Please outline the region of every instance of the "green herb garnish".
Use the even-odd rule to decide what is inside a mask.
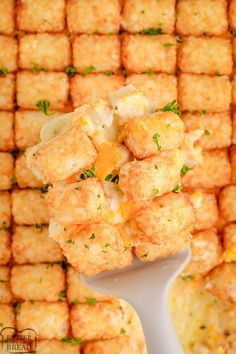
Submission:
[[[65,68],[65,73],[71,76],[73,76],[77,73],[77,69],[76,68],[72,66],[69,66]]]
[[[92,298],[94,297],[90,298],[86,298],[86,302],[90,305],[92,305],[96,304],[97,301],[96,298]]]
[[[84,180],[88,178],[94,178],[96,177],[95,172],[95,167],[93,167],[89,170],[87,170],[83,169],[81,174],[80,177],[83,181]]]
[[[45,115],[49,115],[49,112],[48,111],[51,104],[49,100],[40,100],[36,105]]]
[[[204,130],[204,135],[209,136],[210,134],[209,130]]]
[[[61,291],[58,296],[58,298],[60,301],[64,301],[65,303],[66,299],[66,295],[65,291]]]
[[[181,171],[181,175],[184,176],[191,170],[194,169],[187,166],[188,165],[183,165]]]
[[[6,68],[1,68],[0,70],[0,74],[4,75],[5,77],[9,72],[10,71]]]
[[[68,337],[64,337],[64,338],[60,340],[63,342],[65,342],[71,345],[72,346],[74,346],[79,345],[83,343],[83,341],[80,337],[72,338]]]
[[[156,132],[153,136],[153,140],[154,142],[157,146],[158,153],[159,152],[161,151],[161,144],[160,146],[159,141],[160,135],[157,133]]]
[[[93,66],[89,66],[91,67],[88,67],[82,75],[84,77],[91,73],[95,70],[97,69]]]
[[[92,233],[89,239],[91,240],[96,238],[94,237],[96,237],[94,233]]]
[[[177,101],[175,100],[173,100],[161,109],[162,112],[168,112],[168,111],[172,112],[176,114],[180,117],[182,117],[182,113],[181,113],[179,105]]]
[[[162,30],[159,26],[158,28],[150,28],[144,29],[144,30],[140,32],[140,34],[151,35],[158,35],[162,34]]]
[[[183,188],[182,185],[179,185],[175,186],[175,187],[172,191],[172,192],[177,193],[179,193],[182,189]]]

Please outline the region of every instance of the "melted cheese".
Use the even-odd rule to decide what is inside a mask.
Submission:
[[[119,145],[115,143],[104,143],[99,147],[98,156],[98,157],[95,164],[96,176],[102,181],[104,181],[105,177],[118,167],[119,162],[122,156],[121,152],[119,148]]]

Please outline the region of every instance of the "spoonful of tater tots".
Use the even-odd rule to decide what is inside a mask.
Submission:
[[[183,269],[189,259],[190,253],[188,246],[195,217],[195,211],[200,205],[198,194],[190,199],[182,190],[181,177],[202,163],[202,151],[197,142],[204,132],[197,130],[186,133],[177,101],[170,102],[158,112],[153,112],[151,102],[139,91],[132,86],[125,86],[111,96],[109,102],[99,99],[79,107],[75,111],[50,120],[41,130],[41,142],[26,151],[27,163],[34,174],[48,186],[47,200],[52,217],[48,235],[58,242],[69,263],[84,276],[84,280],[95,289],[122,297],[134,305],[140,316],[145,330],[148,354],[176,354],[183,353],[172,326],[167,309],[167,294],[170,283]],[[153,301],[158,308],[158,315],[153,310]]]

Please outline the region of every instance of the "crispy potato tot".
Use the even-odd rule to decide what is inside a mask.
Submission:
[[[187,74],[181,74],[179,78],[178,84],[179,96],[179,102],[181,105],[182,110],[196,110],[198,111],[205,110],[208,112],[223,112],[229,110],[231,101],[231,84],[228,76],[215,76]]]
[[[230,112],[218,113],[205,113],[205,110],[199,114],[194,114],[188,113],[184,114],[184,122],[187,133],[199,129],[204,131],[201,137],[198,141],[198,145],[202,147],[203,149],[210,150],[218,148],[222,148],[227,147],[231,145],[232,125],[231,121]]]
[[[4,230],[5,230],[10,227],[11,219],[11,194],[7,192],[0,192],[0,228]]]
[[[29,190],[14,190],[11,195],[12,197],[12,213],[15,223],[22,225],[47,224],[49,223],[50,217],[48,206],[46,200],[44,196],[40,190]]]
[[[236,185],[228,185],[223,188],[220,193],[219,198],[219,207],[223,217],[229,222],[234,221],[236,221]]]
[[[196,202],[196,198],[198,200],[200,205],[195,208],[196,214],[195,222],[193,226],[195,230],[202,230],[210,228],[217,223],[218,215],[217,201],[216,198],[215,194],[208,193],[201,191],[193,191],[188,193],[189,197],[194,206]]]
[[[76,68],[79,73],[85,73],[90,67],[94,67],[93,72],[108,72],[117,71],[120,66],[120,44],[119,37],[112,35],[108,36],[96,35],[89,35],[83,34],[76,37],[73,41],[73,64]]]
[[[180,181],[180,171],[182,166],[180,153],[177,150],[144,159],[140,161],[132,161],[125,164],[121,167],[119,175],[119,185],[124,194],[130,199],[137,200],[146,200],[155,198],[173,190]]]
[[[156,1],[142,0],[125,0],[123,10],[121,22],[122,27],[127,31],[133,33],[144,31],[150,28],[160,28],[163,33],[170,33],[174,32],[175,18],[175,0],[159,0],[158,3]]]
[[[83,0],[78,1],[76,0],[67,0],[67,17],[69,32],[80,33],[94,34],[95,32],[101,34],[105,34],[118,33],[120,25],[120,4],[119,0],[100,0],[98,5],[97,0],[93,0],[89,1]]]
[[[108,76],[104,74],[89,74],[91,75],[84,76],[80,75],[76,75],[71,81],[71,92],[73,104],[74,108],[81,106],[83,104],[89,103],[95,99],[100,98],[106,100],[108,99],[110,95],[123,86],[125,80],[123,76],[119,75],[114,75]]]
[[[193,35],[198,36],[203,34],[212,35],[221,35],[226,33],[228,28],[227,13],[227,1],[223,0],[214,0],[216,1],[206,0],[204,2],[204,7],[201,0],[179,0],[177,7],[177,17],[176,28],[177,32],[183,35]],[[211,14],[214,13],[214,16]]]
[[[123,335],[109,340],[95,341],[86,343],[84,347],[84,354],[133,354],[138,353],[138,348],[137,343],[134,342],[133,339],[125,335]]]
[[[108,207],[107,202],[102,185],[96,178],[88,178],[77,183],[69,184],[66,185],[62,184],[55,185],[53,188],[51,188],[47,194],[47,199],[50,210],[54,218],[62,224],[81,224],[95,222],[99,220]]]
[[[180,45],[178,49],[178,66],[182,72],[197,74],[226,75],[230,75],[232,71],[233,64],[232,55],[232,48],[231,41],[228,39],[212,37],[213,38],[201,37],[203,38],[189,37],[185,37],[183,41]]]
[[[230,25],[234,31],[235,29],[236,31],[236,2],[235,0],[231,0],[230,2],[229,9],[229,19]]]
[[[57,70],[64,71],[65,67],[69,66],[70,62],[70,42],[68,37],[64,34],[51,34],[45,33],[43,34],[37,34],[27,35],[21,38],[19,42],[19,65],[21,69],[27,69],[36,71],[40,71],[40,69],[53,70]]]
[[[232,262],[236,261],[236,223],[233,223],[226,226],[223,231],[223,241],[224,251],[223,258],[225,262]]]
[[[38,188],[43,187],[43,182],[36,177],[31,171],[28,167],[27,164],[26,158],[24,154],[22,154],[18,156],[15,162],[15,175],[17,183],[17,185],[21,188]]]
[[[114,301],[114,298],[112,296],[101,293],[94,290],[90,288],[88,288],[80,278],[80,274],[74,268],[70,266],[67,270],[67,278],[66,276],[67,284],[67,296],[68,302],[72,304],[72,305],[76,305],[78,303],[85,303],[89,300],[86,299],[92,298],[96,299],[97,302],[110,301]]]
[[[12,184],[13,175],[14,171],[14,160],[13,156],[9,153],[5,152],[0,152],[0,190],[6,190],[11,188]]]
[[[65,23],[65,0],[33,0],[29,1],[25,0],[20,0],[20,3],[18,4],[17,19],[18,28],[23,31],[36,32],[58,32],[63,30]]]
[[[222,259],[221,258],[222,253],[222,249],[219,237],[217,234],[216,229],[212,228],[210,229],[204,230],[195,234],[193,239],[192,239],[190,244],[191,246],[192,257],[187,267],[184,271],[184,273],[189,274],[206,274],[217,265],[221,263]]]
[[[230,183],[231,173],[230,163],[228,156],[227,151],[223,150],[214,150],[210,151],[205,151],[203,155],[203,163],[196,166],[183,177],[182,180],[184,187],[191,188],[202,188],[209,189],[223,186]]]
[[[14,327],[15,325],[15,316],[14,309],[12,306],[5,304],[1,304],[0,309],[0,315],[1,323],[0,327],[2,330],[2,327]]]
[[[9,72],[14,71],[17,69],[17,42],[15,38],[7,37],[9,36],[0,35],[0,68],[7,68]]]
[[[140,236],[144,240],[159,244],[163,243],[167,237],[173,236],[174,240],[175,235],[192,226],[195,220],[195,211],[188,197],[182,193],[175,193],[171,192],[161,197],[156,198],[149,203],[138,210],[133,219],[136,226],[140,232]]]
[[[151,72],[146,74],[132,74],[127,77],[126,82],[127,85],[133,85],[137,89],[142,92],[149,99],[152,111],[158,110],[164,107],[165,105],[174,100],[177,99],[177,79],[174,75],[162,74],[155,74]]]
[[[0,33],[9,34],[13,32],[14,28],[14,12],[15,0],[2,0],[0,3]]]
[[[0,114],[0,127],[1,125],[0,134],[0,149],[1,151],[5,151],[12,150],[14,147],[14,131],[13,126],[14,120],[14,116],[12,112],[1,111]]]
[[[17,329],[20,331],[26,328],[32,328],[36,331],[38,339],[56,339],[60,340],[68,335],[69,325],[69,312],[68,307],[66,303],[59,302],[49,303],[43,301],[39,302],[32,303],[27,301],[22,303],[20,309],[17,313]]]
[[[13,74],[9,74],[6,76],[0,77],[0,109],[3,110],[12,110],[14,107],[14,82],[15,78]]]
[[[123,39],[122,42],[121,54],[122,58],[122,63],[126,70],[131,73],[144,73],[150,70],[166,73],[173,74],[176,68],[176,42],[175,37],[170,35],[152,36],[134,35],[130,35],[126,34]]]
[[[32,263],[58,262],[63,260],[63,255],[61,249],[57,243],[48,236],[48,227],[40,225],[25,227],[27,226],[16,226],[14,229],[12,239],[12,251],[13,257],[15,262],[19,264]]]
[[[28,150],[26,156],[28,163],[31,168],[35,166],[44,177],[45,181],[50,182],[48,183],[58,182],[71,176],[83,168],[86,169],[90,168],[95,161],[97,154],[93,145],[88,136],[79,129],[74,128],[62,135],[58,136],[51,140],[39,146],[39,148],[36,153],[34,148]]]
[[[134,248],[134,253],[141,261],[146,262],[152,261],[158,258],[163,258],[181,251],[185,248],[189,241],[191,236],[190,233],[189,228],[188,228],[178,233],[169,235],[163,239],[157,244],[149,241],[145,241],[142,234],[137,234],[132,240]]]
[[[124,141],[129,150],[133,153],[135,157],[140,159],[154,155],[159,154],[160,151],[171,150],[180,147],[184,139],[184,125],[182,121],[175,113],[169,112],[157,112],[150,115],[139,118],[135,118],[129,121],[125,126],[122,133]]]
[[[0,299],[1,303],[9,303],[11,302],[13,297],[11,291],[9,282],[10,280],[10,268],[1,266],[0,269]]]
[[[122,315],[119,304],[109,303],[103,302],[105,303],[96,303],[92,306],[89,304],[81,304],[73,306],[71,313],[71,319],[72,333],[74,337],[80,337],[84,340],[90,340],[109,339],[114,337],[120,335],[120,330],[125,327],[125,321]]]
[[[211,292],[214,295],[225,301],[229,300],[230,301],[236,302],[236,285],[235,281],[236,271],[236,263],[223,263],[215,268],[207,275],[206,280],[206,286],[207,290]]]
[[[67,239],[63,247],[63,251],[71,265],[81,273],[90,276],[100,272],[107,271],[123,267],[131,264],[132,260],[131,248],[126,247],[125,239],[122,237],[122,233],[117,226],[107,223],[102,222],[102,223],[88,225],[83,229],[79,226],[70,228],[66,231]]]
[[[60,354],[79,354],[81,353],[79,345],[73,346],[69,343],[64,342],[56,340],[40,340],[42,341],[37,341],[37,354],[49,354],[53,353]]]
[[[1,242],[0,253],[0,265],[4,265],[8,263],[10,261],[11,255],[11,245],[10,232],[4,229],[0,229],[0,238]]]
[[[65,275],[60,265],[55,264],[51,266],[44,264],[37,264],[33,265],[16,265],[12,267],[11,274],[11,288],[14,295],[18,298],[25,300],[56,301],[60,300],[60,293],[64,291],[65,287]]]

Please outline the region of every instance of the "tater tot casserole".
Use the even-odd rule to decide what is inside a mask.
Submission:
[[[147,354],[144,336],[138,316],[130,305],[123,300],[87,288],[80,278],[80,273],[90,275],[123,267],[132,263],[135,256],[145,263],[177,252],[190,243],[192,254],[191,261],[172,286],[169,295],[169,307],[177,333],[186,354],[236,354],[236,69],[236,0],[0,0],[0,240],[0,330],[10,326],[20,331],[30,328],[37,333],[36,354]],[[6,353],[3,334],[0,338],[0,353]],[[155,312],[155,297],[152,305]]]

